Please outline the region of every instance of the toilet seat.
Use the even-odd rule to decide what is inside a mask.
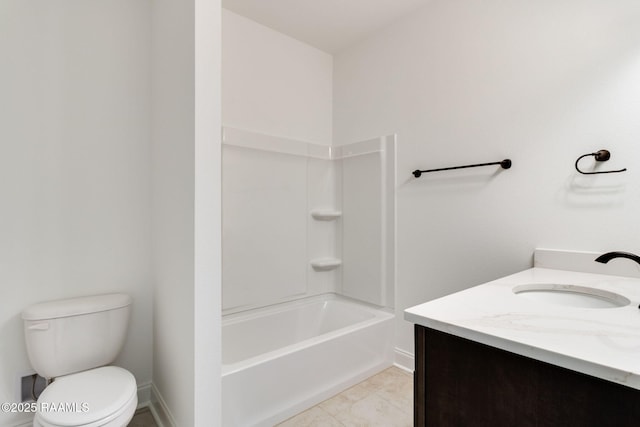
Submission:
[[[38,411],[34,420],[34,426],[51,427],[98,427],[107,426],[122,427],[133,417],[137,404],[137,388],[135,380],[132,374],[124,369],[113,366],[108,366],[59,377],[43,391],[38,400]]]

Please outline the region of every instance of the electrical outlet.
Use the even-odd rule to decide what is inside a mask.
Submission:
[[[20,378],[20,401],[24,402],[35,401],[33,394],[37,398],[47,386],[47,382],[46,379],[38,375],[34,373],[25,375]]]

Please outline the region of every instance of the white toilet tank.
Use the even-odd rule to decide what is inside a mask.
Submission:
[[[125,341],[129,319],[132,298],[125,294],[106,294],[40,303],[26,308],[22,313],[27,351],[33,369],[40,375],[46,378],[52,378],[109,364],[117,357]]]

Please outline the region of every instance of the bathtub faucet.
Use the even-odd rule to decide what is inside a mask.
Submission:
[[[613,252],[609,252],[601,255],[595,259],[595,261],[606,264],[611,260],[615,258],[625,258],[630,259],[634,261],[640,265],[640,256],[631,253],[625,252],[615,251]]]

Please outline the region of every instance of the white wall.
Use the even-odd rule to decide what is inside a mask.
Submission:
[[[194,2],[182,2],[160,1],[153,4],[152,25],[153,30],[152,41],[152,99],[153,113],[152,117],[153,203],[153,263],[154,281],[153,370],[154,386],[172,423],[178,425],[194,425],[193,401],[194,397],[194,335],[193,322],[194,300],[194,131]]]
[[[637,226],[637,214],[640,210],[640,120],[640,4],[633,0],[513,2],[483,1],[431,1],[422,10],[334,58],[334,141],[340,144],[379,135],[398,133],[398,270],[397,281],[398,347],[413,352],[412,326],[402,320],[402,309],[530,266],[534,247],[545,247],[601,251],[617,249],[640,252],[640,232]],[[613,157],[602,169],[628,167],[628,173],[613,175],[579,176],[572,167],[577,156],[603,148],[610,149]],[[514,168],[500,172],[490,168],[429,174],[414,180],[411,170],[498,160],[510,157]]]
[[[17,375],[30,370],[22,332],[21,309],[40,301],[116,291],[129,293],[134,299],[131,326],[125,348],[117,363],[134,372],[139,385],[151,381],[151,310],[149,159],[150,90],[148,80],[150,39],[149,2],[119,0],[83,2],[61,0],[56,2],[10,1],[0,2],[0,151],[0,290],[0,402],[15,402],[17,398]],[[11,425],[25,419],[22,415],[1,412],[0,425]]]
[[[330,146],[332,135],[332,57],[326,53],[227,10],[223,10],[223,54],[222,63],[223,69],[222,90],[224,126]]]
[[[170,423],[177,426],[214,426],[220,424],[220,265],[220,109],[216,99],[220,99],[218,83],[220,74],[220,1],[198,0],[178,3],[166,0],[154,2],[152,14],[152,76],[153,242],[154,299],[153,354],[153,391]]]
[[[221,269],[222,247],[221,226],[222,201],[221,170],[222,162],[221,137],[221,49],[221,0],[195,0],[195,115],[194,119],[195,133],[195,215],[194,226],[195,230],[194,327],[194,427],[221,426],[222,397],[221,384],[221,288],[222,284]]]
[[[0,189],[3,196],[0,211],[0,281],[3,293],[0,303],[0,400],[13,403],[17,398],[17,376],[30,370],[25,350],[20,313],[26,305],[45,300],[116,291],[130,293],[134,299],[131,327],[125,348],[116,363],[132,371],[141,387],[150,384],[153,369],[155,387],[177,425],[216,425],[215,413],[219,414],[220,222],[220,5],[219,1],[157,2],[135,1],[64,2],[46,3],[31,1],[7,1],[0,3],[0,53],[3,59],[0,75]],[[13,425],[29,418],[14,414],[0,413],[0,425]]]

